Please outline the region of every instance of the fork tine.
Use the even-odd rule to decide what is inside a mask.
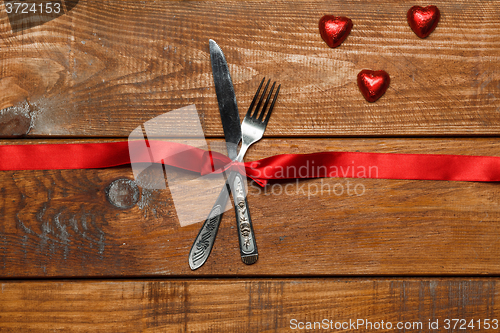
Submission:
[[[259,94],[263,84],[265,80],[265,77],[264,77],[261,82],[255,95],[254,96],[254,97],[247,112],[246,117],[250,117],[251,116],[251,112],[254,106]]]
[[[276,82],[274,82],[270,90],[263,107],[259,117],[258,119],[261,121],[262,121],[267,107],[269,103],[271,97],[274,90],[274,89]]]
[[[268,87],[270,83],[270,81],[269,79],[266,85],[259,101],[255,109],[255,111],[252,117],[252,118],[256,118],[257,116],[261,105],[264,97],[267,91]]]
[[[281,85],[279,85],[277,89],[274,97],[268,112],[264,122],[265,126],[266,124],[266,127],[268,122],[274,107],[276,101],[280,90]]]

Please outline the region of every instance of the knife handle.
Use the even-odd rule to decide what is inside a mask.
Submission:
[[[228,182],[226,182],[223,187],[213,207],[198,234],[189,253],[189,264],[192,270],[196,270],[204,264],[208,258],[213,247],[220,223],[229,197]],[[231,180],[231,176],[230,176],[228,181]]]
[[[245,183],[240,173],[234,171],[235,176],[230,184],[233,196],[237,226],[238,237],[239,241],[241,258],[244,263],[249,265],[255,263],[258,259],[258,251],[250,215],[248,203],[246,197]]]

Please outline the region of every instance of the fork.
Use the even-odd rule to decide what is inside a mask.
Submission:
[[[229,198],[229,193],[232,189],[238,228],[240,251],[242,261],[246,264],[252,264],[256,262],[258,258],[258,254],[253,229],[249,213],[247,201],[245,195],[246,191],[243,179],[240,173],[236,171],[232,171],[229,176],[218,197],[211,211],[199,232],[191,249],[189,256],[189,264],[192,270],[199,268],[205,263],[212,249],[222,217],[225,207]],[[235,161],[242,162],[244,156],[249,146],[261,139],[264,133],[275,104],[281,85],[279,85],[265,119],[264,116],[275,86],[276,82],[274,82],[269,93],[259,116],[259,111],[264,97],[270,83],[269,79],[252,116],[252,111],[259,96],[259,94],[265,80],[265,77],[261,82],[241,126],[242,134],[242,145],[239,153]]]
[[[240,173],[236,172],[233,180],[229,183],[232,187],[233,199],[238,229],[238,236],[240,247],[240,253],[242,260],[245,264],[252,264],[256,262],[258,258],[258,254],[256,241],[247,202],[245,185],[242,177]],[[244,119],[241,125],[242,137],[242,143],[240,151],[235,161],[241,162],[249,147],[262,138],[275,104],[281,85],[278,86],[274,97],[265,119],[264,118],[265,113],[276,84],[276,82],[274,82],[264,104],[261,111],[259,110],[270,83],[270,79],[267,83],[253,114],[252,111],[265,79],[265,77],[261,82]]]

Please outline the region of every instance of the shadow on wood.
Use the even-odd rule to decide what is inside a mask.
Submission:
[[[18,0],[5,0],[5,4],[6,10],[13,33],[15,33],[41,25],[66,14],[78,4],[79,0],[57,0],[53,1],[39,0],[35,0],[28,2],[22,2]]]

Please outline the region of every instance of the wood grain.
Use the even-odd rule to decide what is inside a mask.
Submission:
[[[293,276],[370,275],[499,275],[500,190],[497,183],[385,180],[337,178],[271,183],[264,190],[251,183],[248,197],[261,257],[256,265],[246,266],[240,261],[233,211],[224,216],[214,249],[207,263],[199,270],[192,272],[187,264],[187,256],[200,225],[180,226],[169,190],[149,190],[139,185],[135,194],[131,168],[85,170],[18,171],[0,173],[0,276],[6,278],[53,277],[229,276]],[[322,151],[349,151],[483,155],[499,156],[500,140],[483,139],[267,139],[250,148],[247,161],[283,153],[302,153]],[[115,184],[113,195],[109,196],[110,184]],[[210,141],[213,146],[222,140]]]
[[[422,331],[428,331],[428,322],[438,320],[443,331],[445,318],[498,319],[500,192],[496,183],[450,182],[357,179],[317,179],[298,182],[275,182],[262,189],[252,184],[249,197],[261,257],[256,265],[246,266],[240,261],[232,210],[224,217],[215,247],[206,265],[192,273],[186,258],[200,225],[180,226],[170,190],[150,190],[135,182],[129,166],[102,170],[64,170],[0,172],[0,279],[0,313],[0,332],[289,332],[290,320],[343,322],[360,318],[374,322],[423,322]],[[483,155],[500,156],[500,140],[493,138],[459,139],[395,139],[387,136],[498,136],[500,132],[500,3],[492,1],[435,1],[443,16],[432,36],[421,41],[410,29],[405,16],[410,6],[429,3],[397,0],[187,1],[63,0],[64,16],[51,15],[35,20],[6,14],[5,1],[0,2],[0,137],[28,136],[27,140],[0,140],[0,144],[106,141],[89,137],[127,137],[134,127],[174,109],[195,103],[206,137],[223,137],[208,54],[208,38],[216,39],[226,54],[241,111],[243,115],[263,75],[283,84],[281,94],[264,140],[250,149],[247,161],[289,152],[349,151]],[[361,69],[386,70],[391,76],[391,87],[379,101],[370,105],[361,96],[354,80]],[[330,50],[320,38],[317,24],[323,14],[351,17],[355,27],[340,48]],[[223,141],[210,141],[212,150]],[[35,282],[30,278],[59,279]],[[332,138],[378,136],[382,138]],[[329,137],[305,140],[297,137]],[[168,276],[171,280],[148,279]],[[115,277],[136,279],[110,280]]]
[[[39,332],[68,331],[83,332],[288,332],[301,321],[306,328],[308,323],[327,321],[334,328],[309,330],[304,331],[335,331],[335,325],[363,320],[365,324],[343,331],[376,331],[365,325],[392,324],[394,329],[377,329],[381,332],[402,331],[397,325],[411,325],[405,331],[419,331],[429,331],[429,322],[438,322],[439,331],[445,331],[446,319],[466,319],[468,324],[474,319],[475,329],[467,328],[468,332],[481,332],[476,321],[487,319],[498,319],[500,299],[498,279],[304,279],[266,280],[201,280],[106,281],[8,282],[0,283],[0,332],[22,331]]]
[[[212,80],[208,51],[208,38],[215,39],[222,47],[228,60],[242,115],[248,106],[259,81],[265,76],[282,83],[283,87],[276,110],[266,135],[273,136],[499,135],[500,125],[500,3],[495,1],[434,1],[443,14],[438,27],[428,38],[421,40],[412,32],[405,19],[410,5],[404,1],[230,1],[108,1],[80,1],[66,14],[34,27],[20,31],[13,28],[2,5],[0,15],[0,135],[126,137],[137,125],[171,110],[194,103],[197,107],[207,136],[221,136],[222,132]],[[366,103],[356,87],[356,75],[361,69],[385,70],[391,75],[391,87],[377,103]],[[331,49],[322,41],[318,31],[318,20],[326,14],[350,17],[355,24],[351,34],[339,48]],[[417,1],[411,5],[428,3]]]

